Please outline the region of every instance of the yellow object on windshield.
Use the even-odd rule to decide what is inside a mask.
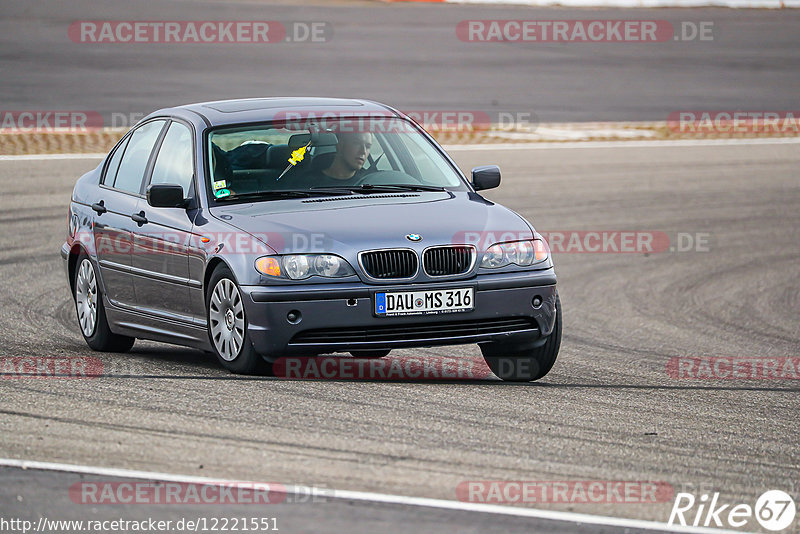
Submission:
[[[292,166],[294,166],[303,161],[308,145],[295,149],[291,154],[291,156],[288,161]]]

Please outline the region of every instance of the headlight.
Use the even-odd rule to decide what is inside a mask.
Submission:
[[[306,279],[314,275],[331,278],[338,278],[356,274],[353,268],[341,257],[329,254],[299,254],[297,255],[273,256],[266,256],[258,258],[255,263],[255,267],[260,273],[272,277],[296,280]]]
[[[283,257],[283,265],[286,275],[293,279],[303,279],[308,277],[311,267],[311,263],[307,255],[292,255]]]
[[[314,269],[320,276],[331,277],[342,276],[339,274],[344,263],[345,264],[344,260],[334,255],[318,255],[314,260]]]
[[[75,237],[78,227],[78,215],[72,211],[71,206],[68,210],[68,217],[69,237]]]
[[[538,239],[532,240],[494,244],[485,251],[481,263],[480,267],[491,269],[498,268],[513,264],[520,266],[530,266],[544,261],[549,258],[549,252],[544,241]]]
[[[536,253],[533,241],[525,241],[524,242],[520,242],[516,248],[516,261],[511,262],[523,266],[527,266],[536,262]]]
[[[504,262],[504,253],[503,248],[499,245],[492,245],[485,253],[480,267],[491,268],[498,268],[508,263]]]

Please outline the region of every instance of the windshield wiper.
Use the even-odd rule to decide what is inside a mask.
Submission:
[[[434,186],[419,184],[420,185],[408,184],[382,184],[375,187],[382,187],[391,188],[397,190],[420,191],[446,191],[446,188],[442,186]],[[364,184],[367,185],[372,185],[370,184]]]
[[[313,191],[346,191],[365,194],[376,193],[381,193],[399,191],[446,191],[445,187],[437,186],[402,184],[381,184],[375,185],[367,183],[365,184],[350,186],[345,185],[339,186],[317,186],[310,188]]]
[[[342,194],[349,194],[349,192],[342,193],[335,191],[321,191],[299,190],[266,190],[261,191],[238,194],[217,198],[216,201],[236,200],[250,198],[262,198],[266,200],[288,198],[305,198],[313,196],[322,196]]]

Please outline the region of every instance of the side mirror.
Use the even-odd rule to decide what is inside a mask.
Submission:
[[[154,184],[147,187],[146,193],[147,201],[150,206],[157,207],[170,207],[181,208],[186,207],[187,202],[184,196],[183,189],[180,185],[170,184]]]
[[[490,189],[498,187],[500,183],[501,177],[500,168],[496,165],[487,165],[473,168],[471,172],[472,176],[472,185],[476,191]]]

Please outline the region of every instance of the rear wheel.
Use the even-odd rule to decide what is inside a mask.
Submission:
[[[247,327],[247,320],[240,290],[230,270],[226,267],[220,266],[212,273],[206,298],[207,308],[207,322],[210,341],[219,362],[230,371],[241,374],[260,374],[267,373],[270,367],[255,350],[249,338]]]
[[[481,345],[481,349],[485,360],[492,372],[504,381],[519,382],[525,382],[537,380],[545,376],[551,369],[556,361],[560,346],[562,334],[562,314],[559,296],[556,296],[556,315],[554,327],[552,332],[543,345],[533,349],[523,350],[516,350],[512,347],[506,348],[491,344]]]
[[[131,349],[135,342],[135,338],[112,333],[109,328],[102,297],[93,263],[85,253],[81,253],[78,258],[73,283],[73,293],[79,325],[83,336],[88,346],[94,350],[106,352],[126,352]]]

